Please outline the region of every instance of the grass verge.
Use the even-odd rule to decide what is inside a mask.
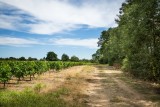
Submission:
[[[134,89],[138,92],[142,94],[147,100],[157,103],[159,106],[160,104],[160,84],[153,83],[137,79],[133,78],[129,76],[126,75],[128,74],[124,74],[122,75],[118,78],[125,82],[131,87]]]
[[[65,102],[60,96],[65,95],[67,95],[69,91],[68,90],[64,88],[61,88],[53,92],[44,93],[42,94],[35,92],[34,91],[29,89],[25,89],[25,90],[21,92],[4,90],[0,92],[0,107],[77,107],[73,105],[75,104]]]

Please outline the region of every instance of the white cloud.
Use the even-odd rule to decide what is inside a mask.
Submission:
[[[13,17],[16,17],[11,15],[9,16],[10,20],[4,19],[2,20],[2,16],[0,16],[1,23],[4,27],[3,28],[23,30],[27,30],[28,32],[40,34],[52,34],[61,32],[75,29],[82,25],[86,25],[90,27],[110,27],[115,26],[114,18],[115,19],[116,18],[116,14],[118,14],[119,9],[123,0],[114,0],[114,2],[110,0],[83,0],[79,1],[81,2],[80,4],[76,4],[72,2],[70,2],[74,0],[0,0],[1,4],[0,5],[4,5],[1,3],[4,3],[12,6],[18,9],[19,9],[19,11],[15,11],[15,15],[19,16],[15,18]],[[34,21],[37,23],[25,23],[25,21],[19,21],[18,17],[20,17],[21,16],[21,19],[25,19],[20,14],[24,13],[30,16],[32,16],[32,21]],[[17,28],[16,25],[21,26]],[[27,20],[31,20],[30,18],[28,19],[27,17]]]
[[[99,47],[97,45],[98,39],[94,38],[84,39],[79,39],[65,38],[62,38],[58,39],[53,39],[49,41],[55,45],[66,46],[80,46],[92,49],[96,49]]]
[[[16,27],[16,26],[13,24],[17,22],[19,18],[18,18],[14,16],[11,17],[6,15],[0,15],[0,28],[9,29],[14,29],[15,31]]]
[[[31,38],[27,39],[23,38],[12,37],[6,36],[0,36],[0,45],[14,46],[19,47],[24,47],[34,45],[50,45],[65,46],[71,46],[75,47],[79,46],[84,47],[91,49],[95,49],[99,48],[97,46],[98,39],[96,38],[81,39],[73,38],[61,38],[47,39],[40,41],[41,40],[37,41],[36,39]]]
[[[72,28],[72,30],[76,28],[76,26],[71,24],[62,24],[50,22],[42,22],[44,23],[33,24],[29,24],[30,28],[31,28],[30,32],[32,33],[41,34],[52,34],[60,32],[62,33],[62,31],[64,31],[71,30]]]
[[[4,37],[0,36],[0,45],[5,45],[12,46],[16,46],[20,47],[23,46],[21,47],[30,45],[43,44],[33,39],[25,39],[21,38],[9,37]]]

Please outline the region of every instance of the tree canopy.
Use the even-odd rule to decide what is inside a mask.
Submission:
[[[129,72],[135,76],[146,79],[155,80],[157,81],[160,80],[160,0],[126,0],[122,5],[117,19],[116,20],[118,26],[114,28],[111,28],[101,33],[98,44],[100,48],[94,55],[93,53],[93,58],[96,58],[100,63],[103,59],[103,62],[108,63],[111,65],[117,63],[121,65],[123,70]]]
[[[80,59],[76,56],[72,56],[70,60],[76,62],[80,61],[78,60]]]
[[[63,54],[61,58],[62,61],[69,61],[69,56],[67,54]]]
[[[47,55],[46,60],[49,61],[57,61],[58,60],[57,56],[58,55],[51,51],[47,53]]]

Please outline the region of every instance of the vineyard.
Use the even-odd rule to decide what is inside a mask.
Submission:
[[[0,107],[160,107],[160,0],[0,0]]]
[[[2,82],[4,86],[4,89],[6,84],[9,80],[10,80],[15,77],[16,79],[17,77],[17,81],[19,81],[24,78],[29,76],[30,77],[30,81],[32,80],[32,76],[33,78],[35,74],[39,75],[50,70],[57,71],[70,67],[80,65],[86,64],[82,62],[70,62],[54,61],[0,61],[0,82]]]

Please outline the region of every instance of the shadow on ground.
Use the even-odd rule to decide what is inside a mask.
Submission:
[[[90,97],[88,102],[88,106],[95,107],[138,107],[158,107],[158,106],[160,103],[160,97],[159,92],[160,92],[159,88],[152,87],[151,85],[146,84],[142,83],[144,82],[138,83],[138,81],[125,76],[123,73],[117,71],[114,67],[101,65],[96,66],[95,67],[97,70],[97,72],[93,74],[93,78],[86,79],[86,81],[90,84],[91,88],[88,90],[89,94]],[[127,79],[131,79],[130,82],[126,81]],[[141,92],[142,90],[146,92],[142,93]],[[140,89],[136,88],[137,87],[139,87],[139,88]],[[147,89],[149,86],[149,90]],[[124,79],[125,77],[126,79],[126,80]],[[144,86],[142,87],[139,86]]]

